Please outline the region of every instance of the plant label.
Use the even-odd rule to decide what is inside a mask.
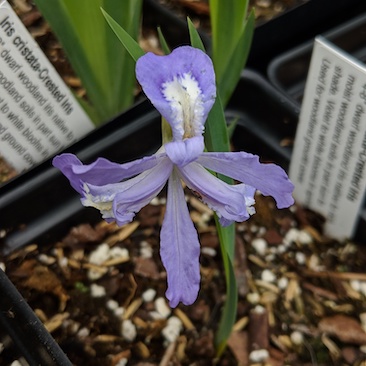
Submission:
[[[352,237],[359,217],[359,213],[362,206],[366,185],[366,69],[363,64],[326,40],[319,36],[315,40],[311,63],[306,85],[289,173],[291,179],[295,185],[294,197],[300,203],[322,214],[326,219],[325,230],[329,236],[340,239]]]
[[[56,71],[10,6],[7,1],[0,0],[0,155],[19,172],[27,169],[46,159],[79,139],[95,127]]]

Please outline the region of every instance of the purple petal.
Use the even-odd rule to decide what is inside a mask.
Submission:
[[[201,196],[202,201],[207,204],[210,208],[214,210],[221,219],[220,222],[224,225],[228,225],[234,221],[241,222],[247,220],[253,211],[251,207],[246,207],[254,203],[253,194],[254,196],[254,189],[243,184],[233,185],[229,185],[217,178],[206,170],[203,166],[195,162],[193,162],[188,165],[178,169],[187,186]]]
[[[251,186],[261,191],[264,196],[272,196],[275,200],[278,208],[283,208],[291,206],[294,202],[292,195],[294,187],[292,183],[289,179],[285,171],[280,167],[274,164],[264,164],[259,162],[259,157],[255,155],[244,152],[231,152],[227,153],[204,153],[196,160],[206,168],[225,175]]]
[[[157,164],[157,159],[155,155],[136,160],[128,163],[122,164],[115,163],[103,158],[99,158],[93,163],[84,166],[81,161],[73,154],[66,153],[54,157],[52,164],[61,171],[69,180],[72,187],[81,194],[83,190],[83,185],[85,182],[97,186],[111,183],[115,183],[141,173],[143,171],[151,168]]]
[[[186,165],[191,162],[197,159],[199,155],[203,152],[204,148],[204,143],[203,136],[194,137],[180,141],[175,141],[165,144],[165,149],[166,153],[172,162],[180,167]]]
[[[171,126],[173,131],[173,140],[179,140],[203,134],[203,127],[216,96],[215,76],[212,61],[205,53],[198,49],[188,46],[182,46],[174,50],[171,54],[164,56],[159,56],[152,53],[148,53],[138,59],[136,66],[136,76],[146,95]]]
[[[139,210],[146,205],[161,191],[168,179],[173,167],[171,161],[165,156],[158,158],[158,164],[152,168],[147,170],[128,180],[119,183],[109,184],[102,186],[97,186],[89,184],[84,184],[84,196],[82,200],[83,205],[94,207],[100,210],[104,219],[111,221],[115,220],[117,224],[121,226],[131,221]]]
[[[182,186],[179,177],[174,170],[168,181],[168,193],[166,210],[161,232],[160,255],[167,272],[168,289],[166,293],[170,306],[174,308],[181,302],[186,305],[190,305],[196,300],[199,291],[200,277],[199,257],[200,253],[200,246],[197,233],[190,217],[186,203]]]

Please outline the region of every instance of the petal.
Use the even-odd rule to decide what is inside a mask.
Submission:
[[[161,233],[160,253],[162,261],[167,272],[168,289],[166,293],[170,306],[174,308],[181,302],[186,305],[190,305],[196,300],[199,291],[200,277],[199,257],[200,253],[200,246],[197,232],[191,220],[185,199],[183,189],[178,175],[174,169],[168,183],[168,193],[166,210]]]
[[[198,194],[204,203],[205,203],[212,209],[216,211],[217,215],[221,218],[220,222],[226,226],[234,221],[241,222],[248,219],[253,210],[247,208],[247,201],[252,205],[253,201],[254,189],[243,184],[233,185],[227,184],[210,173],[201,165],[196,162],[193,162],[188,165],[178,169],[187,186]]]
[[[95,162],[88,165],[83,165],[81,161],[73,154],[66,153],[54,157],[52,164],[62,172],[69,180],[71,185],[77,192],[82,193],[83,189],[83,184],[86,182],[95,185],[103,185],[111,183],[115,183],[141,173],[143,171],[151,168],[157,164],[157,157],[154,155],[123,164],[115,163],[103,158],[98,158]]]
[[[165,149],[166,153],[170,159],[173,163],[179,166],[183,166],[197,159],[199,155],[203,152],[204,148],[204,141],[203,136],[198,136],[192,138],[186,139],[182,141],[175,141],[165,144]]]
[[[136,76],[146,95],[162,115],[169,123],[172,127],[174,140],[181,140],[185,138],[201,135],[203,132],[203,127],[216,96],[215,76],[212,61],[205,53],[198,49],[188,46],[183,46],[175,49],[171,54],[164,56],[159,56],[152,53],[148,53],[138,59],[136,66]]]
[[[119,183],[109,184],[102,186],[97,186],[89,184],[84,184],[84,196],[82,200],[83,205],[94,207],[100,210],[104,219],[111,221],[115,221],[121,226],[131,221],[139,210],[150,202],[162,189],[167,181],[172,170],[173,163],[165,156],[159,159],[157,165],[128,180]]]
[[[292,195],[294,186],[283,169],[277,165],[269,163],[265,164],[259,162],[259,157],[250,153],[242,152],[231,152],[227,153],[204,153],[196,160],[206,168],[225,175],[251,186],[261,191],[264,196],[271,196],[275,199],[278,208],[283,208],[291,206],[294,202]]]

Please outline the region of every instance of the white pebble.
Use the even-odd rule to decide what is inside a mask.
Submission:
[[[93,264],[99,265],[108,260],[109,258],[110,248],[108,244],[104,243],[102,243],[92,252],[90,253],[89,258],[89,262]]]
[[[282,290],[286,289],[288,285],[288,279],[285,277],[281,277],[278,281],[277,283],[279,288]]]
[[[118,307],[114,310],[114,314],[115,316],[120,318],[124,315],[125,311],[125,308],[120,306]]]
[[[14,361],[9,365],[12,366],[22,366],[22,363],[20,361],[16,360]]]
[[[266,310],[262,305],[256,305],[253,309],[252,311],[257,314],[263,314],[267,311]]]
[[[254,304],[258,304],[258,303],[260,299],[260,295],[256,292],[250,292],[252,293],[248,293],[246,297],[248,302],[254,305]]]
[[[277,246],[277,252],[278,254],[282,254],[286,252],[286,246],[283,244],[281,244]]]
[[[154,197],[150,202],[151,205],[156,206],[160,204],[158,197]]]
[[[80,329],[77,334],[79,338],[86,338],[88,335],[89,337],[90,331],[88,328],[84,327]]]
[[[129,319],[127,319],[122,322],[121,331],[122,336],[128,341],[132,342],[135,339],[137,335],[137,331],[135,326],[131,320]]]
[[[182,329],[182,323],[179,318],[173,316],[168,319],[167,324],[162,330],[162,335],[164,336],[165,340],[169,342],[170,343],[174,342],[178,337],[179,336]]]
[[[350,287],[351,285],[352,289],[356,291],[356,292],[360,292],[361,286],[361,282],[358,280],[351,280],[350,283]]]
[[[304,265],[306,262],[306,257],[304,253],[300,252],[296,252],[295,256],[296,260],[299,263],[297,264]]]
[[[303,344],[304,339],[302,333],[298,331],[295,331],[290,334],[290,338],[293,344],[298,346],[302,344]]]
[[[306,231],[305,230],[301,230],[299,233],[298,238],[299,243],[302,244],[306,244],[304,245],[311,244],[313,241],[313,239],[311,235]]]
[[[283,240],[284,244],[288,246],[288,245],[292,244],[292,243],[297,241],[299,236],[299,230],[295,228],[291,228],[286,234]]]
[[[209,256],[214,257],[216,256],[217,252],[214,248],[206,247],[202,247],[201,249],[201,253]]]
[[[144,302],[149,302],[153,301],[156,295],[156,291],[153,289],[149,289],[147,290],[142,294],[142,298]]]
[[[360,319],[363,330],[366,331],[366,313],[364,312],[365,313],[360,313],[359,317]]]
[[[109,259],[112,258],[124,258],[128,260],[129,258],[129,253],[127,249],[125,248],[118,247],[114,247],[110,249],[109,254]]]
[[[106,291],[104,287],[93,283],[90,287],[91,296],[94,297],[102,297],[106,295]]]
[[[89,280],[94,281],[99,279],[104,276],[104,274],[109,270],[106,268],[103,270],[98,271],[100,270],[89,269],[87,275]]]
[[[6,266],[4,262],[0,262],[0,269],[5,272],[6,268]]]
[[[50,265],[54,263],[55,263],[56,259],[54,257],[46,255],[47,254],[42,253],[40,255],[39,253],[38,259],[41,263],[46,265]]]
[[[163,297],[160,297],[155,300],[155,308],[158,314],[160,314],[161,318],[166,318],[171,314],[171,310]]]
[[[366,296],[366,283],[365,281],[361,281],[360,286],[360,291],[362,295]]]
[[[271,270],[267,269],[266,269],[262,271],[261,277],[263,281],[272,283],[273,282],[276,280],[276,276],[275,275]]]
[[[267,243],[265,239],[261,238],[257,238],[252,241],[252,245],[253,247],[259,255],[265,255],[267,248]]]
[[[126,366],[128,362],[128,359],[126,358],[121,358],[115,366]]]
[[[116,300],[110,299],[109,299],[106,304],[106,305],[108,309],[113,311],[117,309],[119,306],[118,302]]]
[[[268,254],[267,256],[265,256],[266,263],[267,262],[269,263],[274,261],[275,259],[275,255],[271,253],[272,254]]]
[[[68,258],[66,257],[62,257],[58,262],[60,267],[66,268],[68,265]]]
[[[3,351],[5,348],[4,344],[2,343],[0,343],[0,353],[3,352]]]
[[[153,254],[153,249],[149,243],[145,241],[142,241],[140,244],[140,256],[143,258],[152,258]]]
[[[259,363],[265,361],[269,356],[269,352],[265,349],[258,349],[260,350],[255,350],[250,353],[249,357],[250,361],[257,363]]]

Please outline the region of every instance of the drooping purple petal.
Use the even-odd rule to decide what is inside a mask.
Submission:
[[[200,277],[199,257],[200,251],[200,246],[197,232],[191,220],[185,199],[183,189],[178,174],[173,170],[168,183],[168,193],[166,210],[161,232],[160,253],[162,261],[167,272],[168,289],[166,293],[170,306],[174,308],[181,302],[186,305],[191,305],[196,299],[199,291]]]
[[[172,162],[178,166],[183,166],[197,159],[199,155],[203,152],[204,148],[204,140],[202,135],[179,141],[175,141],[165,144],[165,149],[166,153]]]
[[[72,187],[81,194],[83,190],[83,186],[84,182],[99,186],[111,183],[115,183],[139,174],[143,171],[151,168],[157,164],[157,159],[155,155],[147,157],[123,164],[115,163],[103,158],[99,158],[93,163],[85,165],[74,155],[69,153],[64,153],[53,158],[53,166],[61,170],[61,171],[69,180]]]
[[[147,170],[132,178],[119,183],[108,184],[103,186],[97,186],[89,184],[84,184],[83,191],[84,196],[82,200],[83,205],[94,207],[100,210],[104,219],[115,220],[120,226],[132,221],[136,212],[149,203],[162,189],[167,181],[172,170],[173,163],[165,156],[158,159],[158,164],[152,168]]]
[[[203,127],[216,96],[215,76],[212,61],[205,53],[198,49],[188,46],[183,46],[175,49],[171,54],[164,56],[159,56],[152,53],[148,53],[138,59],[136,66],[136,76],[146,95],[162,115],[171,125],[173,133],[173,140],[183,140],[181,139],[201,135],[203,132]]]
[[[230,185],[220,180],[210,173],[201,165],[196,162],[193,162],[183,167],[179,168],[180,173],[187,186],[199,195],[201,196],[202,201],[217,213],[218,217],[223,218],[220,222],[224,225],[228,225],[234,221],[241,222],[247,220],[252,212],[252,209],[247,207],[247,203],[253,204],[254,189],[243,184],[234,185]]]
[[[245,152],[213,153],[204,153],[196,160],[206,168],[225,175],[258,189],[263,195],[272,196],[275,200],[278,208],[285,208],[291,206],[294,202],[292,195],[294,187],[284,170],[280,167],[274,164],[268,164],[260,163],[258,156]]]

